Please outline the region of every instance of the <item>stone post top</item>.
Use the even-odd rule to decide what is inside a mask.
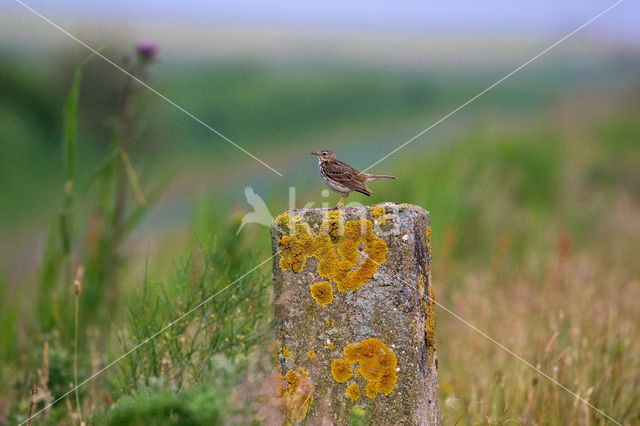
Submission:
[[[337,210],[332,208],[312,208],[292,209],[282,213],[275,219],[275,223],[287,215],[303,216],[311,220],[322,220],[326,212],[338,212],[346,216],[346,218],[353,218],[366,216],[368,213],[373,216],[394,215],[401,215],[405,213],[413,212],[421,216],[429,217],[429,212],[420,206],[404,203],[385,202],[385,203],[367,206],[359,206],[345,207]]]

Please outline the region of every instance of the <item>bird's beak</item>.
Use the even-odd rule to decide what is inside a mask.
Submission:
[[[320,155],[316,152],[313,152],[309,154],[316,156],[318,156]]]

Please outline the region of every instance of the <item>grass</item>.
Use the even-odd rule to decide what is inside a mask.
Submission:
[[[640,242],[630,229],[637,229],[639,206],[636,161],[640,160],[640,145],[627,142],[640,139],[640,128],[628,129],[628,115],[638,110],[637,100],[632,99],[619,118],[594,120],[573,137],[562,133],[563,122],[558,122],[556,135],[520,136],[511,140],[464,145],[448,154],[459,168],[454,174],[454,187],[428,189],[425,198],[430,199],[436,235],[434,273],[440,303],[488,334],[618,421],[631,425],[640,419],[640,400],[635,391],[640,383],[636,327],[639,319],[632,302],[638,294],[637,278],[640,270],[632,258]],[[607,419],[531,369],[446,312],[439,309],[438,328],[442,400],[446,424],[500,424],[511,420],[527,424],[604,424]],[[435,165],[439,158],[422,165],[430,181],[444,181],[437,173],[440,166],[449,171],[453,164]],[[447,210],[447,203],[465,209]],[[607,158],[618,158],[614,167]],[[620,179],[611,179],[608,173],[615,173]]]
[[[409,151],[390,158],[384,169],[400,177],[392,186],[380,184],[370,201],[412,202],[431,210],[436,296],[439,302],[624,425],[640,422],[639,316],[634,302],[638,299],[640,206],[640,127],[636,123],[640,105],[632,90],[607,108],[593,108],[590,101],[575,95],[535,107],[536,115],[514,112],[506,98],[490,103],[491,111],[501,111],[520,122],[495,123],[472,117],[450,145],[440,145],[426,156]],[[19,277],[20,291],[15,290],[16,278],[0,275],[0,378],[7,393],[0,396],[0,424],[24,421],[32,406],[31,387],[36,383],[35,412],[81,381],[231,283],[272,254],[264,228],[247,228],[236,238],[237,214],[215,204],[227,195],[220,189],[198,197],[190,223],[165,232],[155,228],[148,243],[141,243],[141,220],[152,211],[162,190],[162,180],[141,165],[158,159],[146,155],[154,140],[140,137],[143,120],[146,102],[133,87],[120,91],[121,101],[135,106],[133,114],[114,109],[115,122],[106,149],[96,150],[84,146],[82,86],[77,77],[66,107],[64,179],[54,181],[63,212],[52,226],[45,245],[37,286]],[[278,404],[273,395],[278,379],[271,374],[271,321],[270,280],[267,266],[242,279],[80,389],[69,402],[62,401],[38,417],[44,423],[79,423],[81,419],[97,424],[165,424],[260,423],[279,418]],[[442,411],[444,424],[607,424],[605,418],[442,309],[438,310],[437,336]],[[258,117],[283,85],[273,73],[252,67],[219,71],[218,90],[228,99],[239,93],[256,108],[249,115],[261,124],[275,123],[269,134],[282,136],[281,146],[288,146],[292,135],[308,136],[305,122],[312,122],[316,104],[295,110],[298,125],[283,131],[283,117],[298,104],[298,96],[334,99],[337,89],[351,102],[324,105],[328,110],[344,112],[339,120],[331,114],[308,127],[318,133],[337,120],[336,127],[356,128],[389,112],[382,106],[359,112],[373,86],[380,87],[400,117],[409,111],[415,84],[436,93],[433,82],[396,83],[396,75],[344,73],[334,87],[320,75],[312,88],[301,72],[270,115]],[[73,291],[73,274],[83,265],[86,271],[79,294]],[[221,103],[210,110],[224,117],[238,116]],[[352,412],[352,424],[366,424],[366,413]],[[303,185],[298,190],[307,196],[320,187]],[[244,78],[251,83],[245,92],[234,85]],[[229,117],[228,131],[241,131]],[[240,129],[250,138],[256,129]]]

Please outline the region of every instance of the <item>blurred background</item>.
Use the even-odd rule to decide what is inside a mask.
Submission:
[[[335,194],[326,199],[311,150],[330,149],[355,167],[364,169],[615,3],[612,1],[458,1],[432,4],[417,1],[231,2],[27,1],[28,6],[149,84],[153,88],[281,173],[265,167],[20,4],[10,0],[0,4],[0,357],[0,425],[24,421],[32,405],[36,411],[189,308],[271,255],[267,229],[253,223],[235,235],[247,206],[243,188],[251,185],[275,215],[289,208],[289,187],[296,187],[296,205],[338,201]],[[399,176],[396,181],[376,184],[372,198],[356,195],[350,199],[367,204],[389,201],[418,204],[431,212],[434,254],[434,284],[439,301],[625,425],[640,421],[639,314],[634,302],[640,295],[640,54],[639,3],[627,0],[370,170]],[[54,424],[143,424],[148,421],[211,424],[279,423],[285,421],[267,389],[271,382],[270,275],[268,265],[179,326],[41,414],[39,421]],[[438,345],[443,423],[588,424],[606,419],[509,355],[445,311],[438,311]],[[352,416],[354,425],[371,421],[359,411]],[[31,384],[38,384],[39,394],[30,398]]]

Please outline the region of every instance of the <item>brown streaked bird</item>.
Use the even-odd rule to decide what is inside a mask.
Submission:
[[[318,158],[318,167],[322,177],[330,188],[342,196],[335,208],[341,208],[349,194],[353,191],[359,192],[370,197],[371,192],[366,185],[366,182],[379,179],[395,179],[395,176],[383,175],[375,175],[362,172],[343,162],[336,159],[335,153],[326,150],[310,153]]]

